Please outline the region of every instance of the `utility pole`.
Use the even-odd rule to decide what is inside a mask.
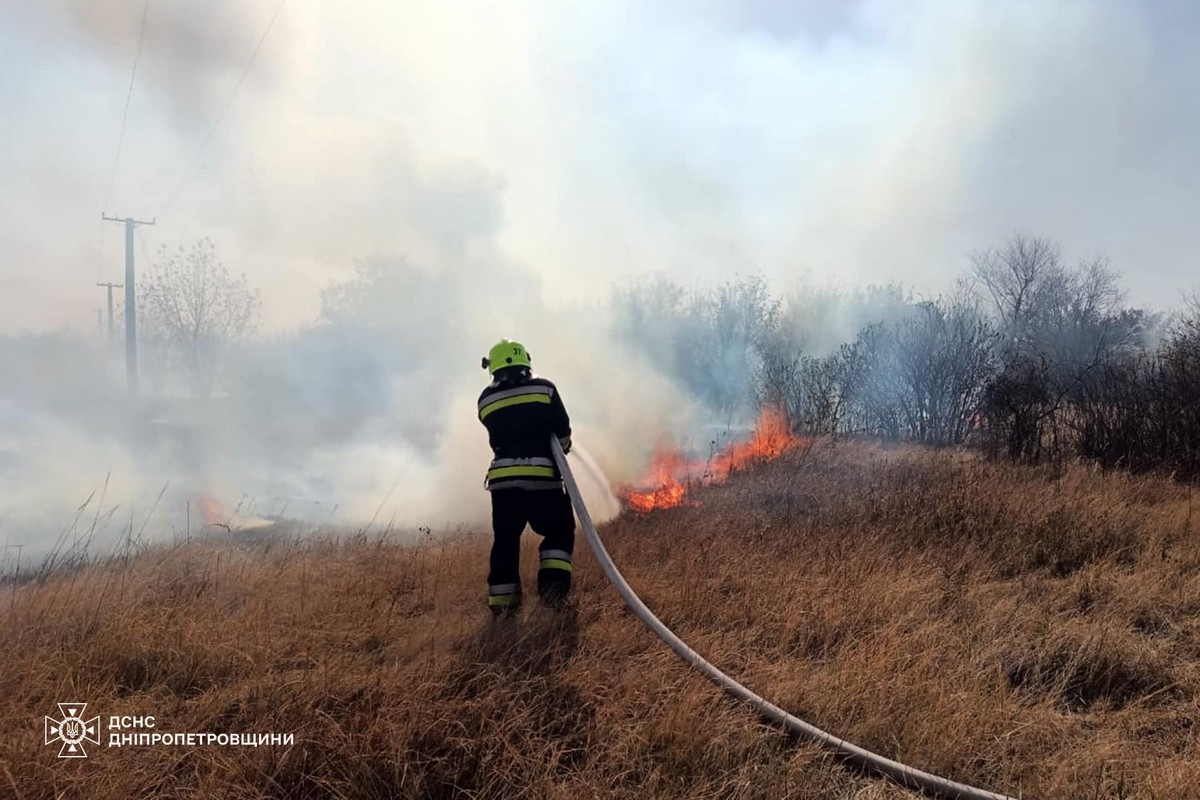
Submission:
[[[136,330],[134,250],[134,228],[139,225],[155,225],[156,219],[148,222],[129,218],[109,217],[102,212],[102,220],[123,223],[125,227],[126,266],[124,287],[125,291],[125,314],[127,377],[130,395],[136,398],[138,391],[138,376]]]
[[[97,283],[97,287],[102,287],[107,289],[107,296],[108,324],[107,328],[108,338],[110,345],[115,341],[113,288],[122,288],[123,284],[105,283]]]

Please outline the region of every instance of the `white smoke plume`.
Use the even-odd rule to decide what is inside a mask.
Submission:
[[[173,514],[195,490],[220,494],[223,502],[344,525],[479,524],[487,505],[478,485],[488,452],[474,412],[479,356],[500,335],[526,340],[539,370],[560,384],[585,446],[615,481],[634,479],[657,439],[699,426],[696,404],[631,345],[612,341],[604,314],[609,291],[632,277],[661,272],[688,284],[721,282],[733,274],[764,274],[785,291],[801,279],[825,286],[898,282],[934,293],[948,289],[970,253],[1022,229],[1058,238],[1078,250],[1107,254],[1130,276],[1130,301],[1167,307],[1193,282],[1196,96],[1200,57],[1191,43],[1200,12],[1185,0],[943,3],[932,0],[629,2],[400,3],[381,0],[339,5],[307,0],[149,4],[120,161],[109,185],[144,3],[139,0],[53,0],[0,7],[0,105],[5,115],[0,171],[15,190],[0,196],[0,318],[15,381],[2,391],[0,513],[54,530],[111,471],[108,501],[140,526],[164,483]],[[39,352],[18,331],[93,340],[98,280],[121,280],[123,236],[98,216],[102,210],[158,220],[137,232],[139,269],[157,249],[210,237],[224,261],[263,290],[263,337],[238,358],[239,390],[203,412],[151,390],[139,425],[122,417],[120,356],[101,350]],[[325,289],[352,281],[363,258],[389,266],[346,318]],[[146,529],[179,527],[173,516]],[[841,333],[811,344],[831,348]]]

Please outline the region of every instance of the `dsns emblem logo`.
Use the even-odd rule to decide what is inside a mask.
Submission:
[[[62,745],[59,754],[59,758],[85,758],[88,754],[84,751],[83,742],[89,742],[99,745],[98,731],[99,723],[99,715],[87,721],[82,718],[87,703],[57,703],[63,717],[60,721],[49,716],[45,717],[45,745],[61,741]]]

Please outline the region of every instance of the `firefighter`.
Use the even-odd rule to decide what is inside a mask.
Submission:
[[[570,419],[555,384],[532,373],[530,354],[522,344],[504,338],[493,347],[481,363],[494,379],[482,392],[478,402],[478,417],[487,430],[494,457],[487,472],[485,486],[491,494],[493,535],[488,582],[488,605],[495,617],[511,616],[521,606],[522,594],[519,566],[521,536],[527,524],[542,538],[539,548],[538,593],[543,604],[558,609],[565,605],[571,584],[575,523],[572,507],[551,452],[551,437],[556,436],[565,454],[571,449]]]

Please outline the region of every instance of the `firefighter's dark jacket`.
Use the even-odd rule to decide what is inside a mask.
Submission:
[[[565,450],[569,450],[571,431],[569,418],[556,386],[549,380],[528,374],[512,382],[496,380],[484,389],[478,400],[478,417],[487,429],[494,457],[488,471],[485,485],[489,491],[512,488],[527,489],[562,489],[562,480],[551,454],[550,435],[556,436]]]

